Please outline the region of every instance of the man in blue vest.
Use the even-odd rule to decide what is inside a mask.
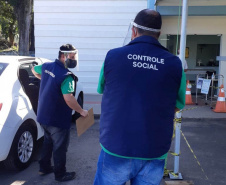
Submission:
[[[123,185],[130,180],[132,185],[159,185],[163,176],[164,167],[164,163],[171,144],[171,140],[173,132],[173,121],[175,111],[184,107],[185,103],[186,80],[180,59],[172,54],[158,42],[162,22],[160,14],[153,10],[145,9],[138,13],[132,25],[132,31],[131,42],[126,46],[110,50],[107,54],[101,71],[98,89],[98,93],[103,93],[100,123],[100,144],[102,149],[100,154],[95,178],[94,185]]]
[[[81,108],[74,96],[75,90],[75,85],[78,79],[67,69],[76,67],[77,63],[75,59],[78,51],[71,44],[67,44],[60,47],[59,55],[55,62],[45,63],[43,65],[35,66],[32,70],[33,74],[38,78],[41,79],[37,117],[37,121],[41,124],[44,130],[44,140],[40,162],[40,169],[39,171],[40,175],[45,175],[54,172],[55,176],[55,180],[62,182],[74,179],[76,174],[75,172],[66,172],[66,154],[69,142],[70,134],[70,127],[71,123],[72,109],[79,113],[85,117],[88,115],[88,111]],[[53,153],[54,169],[51,165],[51,157]]]

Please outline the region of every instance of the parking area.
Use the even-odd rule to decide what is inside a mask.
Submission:
[[[72,181],[61,183],[64,184],[70,185],[74,184],[85,185],[92,184],[95,173],[96,168],[96,164],[100,150],[100,145],[98,144],[99,138],[99,120],[96,120],[95,125],[91,128],[83,135],[79,138],[77,138],[75,124],[72,124],[71,132],[69,149],[67,155],[67,167],[68,171],[76,171],[78,177]],[[20,172],[12,172],[6,171],[1,165],[0,170],[0,184],[3,185],[41,185],[45,185],[60,184],[54,180],[54,175],[52,174],[46,176],[40,177],[38,174],[39,166],[37,161],[39,156],[40,150],[40,146],[38,152],[35,157],[35,161],[26,169]]]
[[[201,167],[198,164],[183,138],[181,138],[181,146],[180,169],[184,180],[191,180],[198,185],[226,185],[226,180],[225,171],[226,161],[225,155],[226,147],[225,137],[226,135],[226,120],[222,120],[220,121],[207,121],[187,121],[182,123],[182,130],[199,161],[201,165]],[[99,138],[99,119],[96,119],[94,125],[83,135],[79,139],[76,135],[75,123],[72,125],[71,134],[71,139],[67,159],[67,169],[70,171],[76,171],[78,177],[72,181],[61,183],[55,182],[53,174],[41,177],[38,174],[39,167],[37,162],[39,153],[35,156],[35,160],[26,170],[19,172],[12,172],[6,171],[1,165],[0,170],[0,185],[51,185],[57,184],[72,185],[91,185],[94,179],[98,157],[100,151]],[[173,157],[169,155],[167,169],[173,169]],[[165,180],[171,180],[167,178],[162,181],[161,185],[163,185]],[[200,168],[203,168],[205,175]],[[172,148],[173,150],[173,143]]]

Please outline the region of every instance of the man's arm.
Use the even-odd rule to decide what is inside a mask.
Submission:
[[[176,112],[184,108],[185,104],[186,88],[186,76],[183,70],[182,71],[182,75],[180,87],[179,89],[177,98],[176,103],[175,112]]]
[[[72,109],[79,113],[84,117],[88,116],[88,112],[87,110],[83,110],[80,105],[79,105],[77,101],[73,95],[74,94],[63,94],[64,99],[67,105]]]
[[[187,72],[188,71],[188,67],[186,59],[185,61],[184,68],[184,72]]]
[[[98,87],[97,86],[97,91],[99,94],[103,94],[105,82],[104,75],[104,63],[103,63],[100,73]]]
[[[73,95],[74,90],[75,91],[74,87],[74,83],[75,83],[73,78],[71,76],[67,76],[69,77],[66,77],[64,81],[62,82],[61,86],[61,90],[65,101],[68,106],[72,109],[79,113],[84,117],[88,116],[88,112],[87,110],[83,110]]]
[[[35,77],[41,80],[41,71],[40,73],[42,65],[38,65],[40,66],[31,67],[33,68],[31,70]]]

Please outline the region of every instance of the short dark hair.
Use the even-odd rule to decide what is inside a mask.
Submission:
[[[157,29],[161,29],[162,23],[162,19],[160,13],[156,11],[148,9],[144,9],[139,12],[135,18],[134,22],[139,25],[150,28]],[[160,34],[160,32],[156,32],[144,30],[139,28],[137,28],[139,34],[144,35],[157,36],[157,38]]]
[[[73,51],[77,49],[72,45],[70,44],[65,44],[61,46],[60,49],[59,53],[58,54],[58,59],[62,58],[61,57],[64,53],[61,51]]]
[[[69,44],[65,44],[61,46],[60,49],[62,51],[72,51],[76,50],[76,49],[73,45]]]

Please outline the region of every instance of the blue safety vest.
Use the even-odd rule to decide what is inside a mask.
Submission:
[[[40,84],[39,99],[37,116],[37,120],[40,124],[45,125],[57,127],[65,129],[69,129],[70,128],[71,120],[72,110],[66,103],[63,97],[63,95],[61,91],[61,85],[64,80],[68,75],[72,75],[70,71],[64,67],[63,63],[56,59],[55,62],[48,63],[44,63],[42,66],[41,85]]]
[[[165,48],[154,38],[150,36],[142,36],[135,39],[125,46],[120,48],[113,49],[108,52],[105,60],[104,69],[105,86],[103,94],[100,123],[100,142],[105,149],[112,153],[123,156],[145,158],[154,158],[159,157],[167,153],[170,147],[173,131],[173,126],[174,112],[182,75],[182,65],[180,59],[172,54]]]

